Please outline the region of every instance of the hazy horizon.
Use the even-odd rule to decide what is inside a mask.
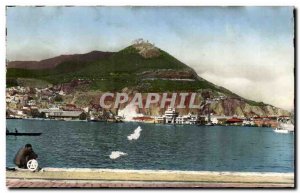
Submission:
[[[293,110],[294,104],[294,49],[293,44],[294,32],[293,7],[28,7],[7,7],[7,59],[11,61],[20,60],[40,60],[66,54],[83,54],[94,50],[103,51],[118,51],[131,44],[134,39],[141,38],[148,40],[194,69],[200,76],[213,83],[226,88],[243,97],[253,100],[260,101],[289,110]]]

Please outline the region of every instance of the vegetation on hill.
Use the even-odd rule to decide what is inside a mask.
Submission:
[[[43,81],[43,83],[55,84],[67,83],[76,79],[91,80],[88,90],[110,91],[113,92],[120,91],[126,87],[137,90],[141,92],[176,92],[180,91],[195,92],[201,89],[209,89],[216,92],[220,92],[227,95],[240,98],[239,96],[224,88],[215,85],[197,76],[193,69],[192,69],[164,51],[147,45],[146,49],[141,48],[140,44],[137,46],[130,46],[118,52],[112,53],[106,56],[101,57],[97,60],[90,61],[80,60],[72,60],[64,61],[50,69],[32,69],[10,68],[7,69],[7,86],[14,86],[18,85],[18,78],[34,80],[34,79]],[[170,69],[176,72],[175,77],[182,72],[192,73],[191,76],[195,81],[188,81],[157,79],[144,79],[143,72],[160,72],[160,77],[162,72],[168,69]],[[260,106],[265,104],[252,101],[246,100],[250,105]],[[151,51],[152,52],[147,53],[147,49]],[[170,71],[168,71],[168,76],[170,76]]]
[[[87,63],[72,61],[63,62],[52,69],[38,69],[34,70],[30,69],[8,68],[7,73],[7,77],[11,83],[13,79],[20,78],[32,78],[44,80],[52,84],[57,84],[69,82],[75,79],[84,79],[93,81],[89,88],[97,90],[106,91],[112,90],[119,91],[125,87],[133,87],[141,83],[142,77],[139,76],[139,73],[146,71],[165,69],[184,70],[190,70],[190,68],[164,51],[160,50],[160,55],[153,58],[143,58],[134,47],[130,46],[120,51],[115,53],[108,57],[102,58],[97,61]],[[161,81],[163,84],[159,85],[159,81],[146,81],[151,84],[152,91],[168,89],[172,88],[176,89],[176,87],[172,86],[171,82],[165,84]],[[197,81],[187,88],[189,90],[193,87],[197,88],[201,87],[201,83]],[[184,83],[180,83],[180,88],[184,90]]]

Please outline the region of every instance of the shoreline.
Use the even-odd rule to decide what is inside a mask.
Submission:
[[[8,120],[19,120],[38,121],[50,121],[69,122],[76,122],[95,123],[106,123],[113,124],[132,123],[141,124],[139,123],[146,124],[160,125],[175,126],[202,126],[209,127],[213,126],[232,127],[245,127],[262,128],[270,128],[274,129],[276,127],[266,126],[259,126],[245,125],[241,125],[223,124],[206,125],[204,124],[180,124],[162,123],[149,122],[141,121],[123,121],[119,122],[109,121],[97,121],[79,120],[64,120],[56,119],[38,118],[6,118],[6,122]]]
[[[264,176],[277,176],[279,175],[292,176],[295,174],[292,172],[252,172],[246,171],[242,172],[230,171],[205,171],[185,170],[163,170],[143,169],[119,169],[99,168],[60,168],[46,167],[41,169],[41,171],[46,172],[114,172],[125,173],[129,172],[140,173],[158,173],[156,174],[165,173],[170,173],[191,174],[200,174],[205,175],[209,174],[220,175],[228,175],[247,176],[257,175]]]
[[[211,171],[187,171],[165,170],[135,170],[113,169],[103,169],[81,168],[44,168],[37,172],[23,171],[25,170],[10,171],[6,171],[6,179],[9,180],[31,181],[38,180],[45,180],[49,182],[57,181],[58,182],[72,182],[77,181],[93,183],[99,183],[104,181],[113,183],[118,181],[123,183],[138,183],[173,184],[171,183],[180,184],[193,184],[198,186],[202,184],[215,184],[215,186],[222,186],[231,184],[231,187],[245,187],[250,185],[254,187],[257,185],[267,187],[271,186],[290,187],[294,187],[294,173],[257,172],[233,172],[223,171],[219,172]]]

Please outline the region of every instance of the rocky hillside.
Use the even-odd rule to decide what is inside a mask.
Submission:
[[[288,111],[269,105],[262,103],[257,103],[252,101],[248,101],[242,98],[234,97],[227,96],[222,93],[216,92],[209,89],[198,90],[199,95],[195,100],[195,104],[201,104],[200,109],[189,109],[188,106],[190,97],[188,96],[185,104],[187,108],[181,109],[176,109],[181,115],[191,113],[205,115],[209,113],[213,113],[214,115],[239,116],[243,116],[247,117],[252,116],[270,116],[287,115],[291,115]],[[68,103],[76,104],[81,107],[85,107],[90,105],[99,103],[100,97],[103,93],[99,91],[75,91],[72,95],[68,95],[64,97]],[[158,115],[163,114],[166,108],[160,108],[160,101],[156,104],[151,104],[149,109],[143,108],[136,108],[136,113],[142,113],[148,115]],[[126,92],[129,96],[129,101],[133,98],[134,94],[138,91],[125,88],[122,92]],[[108,99],[104,102],[108,105],[114,105],[114,99]],[[119,111],[129,106],[129,102],[128,102],[119,106]],[[147,95],[143,93],[142,97],[144,106],[147,96]],[[175,106],[179,105],[180,100],[178,96],[175,103]],[[116,109],[112,108],[110,109],[112,112],[116,112]],[[170,95],[171,98],[171,92]]]

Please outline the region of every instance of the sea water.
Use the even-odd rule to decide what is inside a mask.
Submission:
[[[64,167],[77,168],[139,169],[170,170],[206,171],[277,172],[294,172],[294,133],[282,134],[273,132],[272,128],[260,127],[218,126],[172,125],[156,124],[134,123],[115,123],[93,122],[39,120],[7,120],[7,128],[12,132],[16,127],[19,132],[41,132],[42,136],[6,136],[6,165],[10,167],[14,166],[13,161],[14,156],[18,149],[27,143],[31,143],[35,152],[38,154],[38,162],[41,167],[53,167],[60,168]],[[142,130],[138,139],[130,141],[127,138],[139,125]],[[127,156],[122,156],[117,159],[110,159],[110,155],[112,151],[117,151],[126,152]]]

